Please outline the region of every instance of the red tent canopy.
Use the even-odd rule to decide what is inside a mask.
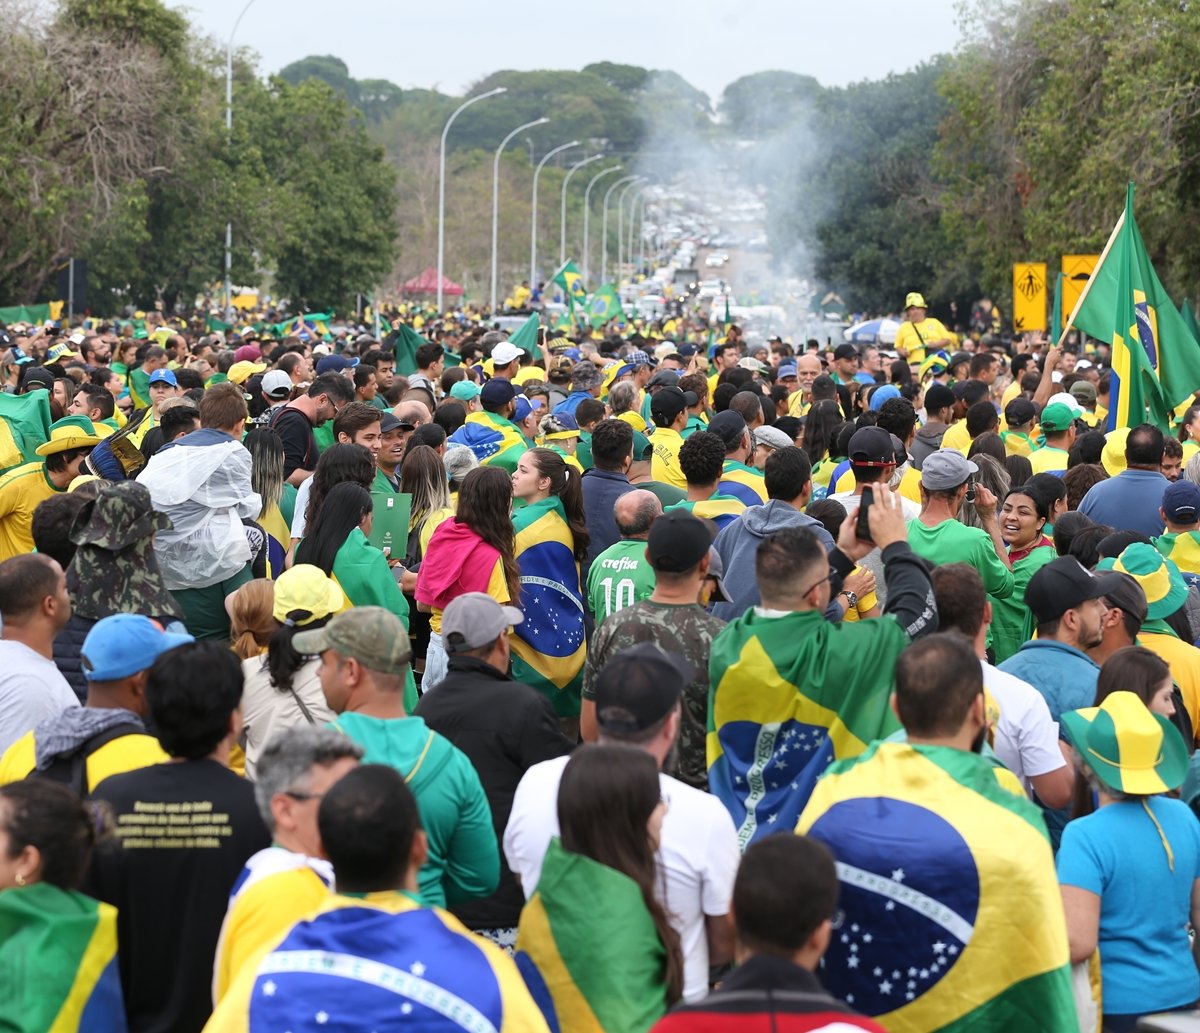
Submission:
[[[403,293],[422,294],[436,294],[438,289],[437,271],[433,266],[427,268],[418,276],[405,282],[402,287]],[[443,276],[442,281],[442,291],[444,295],[462,296],[463,292],[462,286]]]

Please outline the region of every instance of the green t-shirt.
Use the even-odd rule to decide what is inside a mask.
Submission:
[[[591,433],[587,431],[581,431],[578,444],[576,448],[575,456],[585,472],[593,467],[594,463],[591,442]]]
[[[588,605],[598,627],[611,614],[648,598],[653,593],[656,583],[655,572],[645,557],[646,541],[639,539],[622,539],[597,556],[590,566],[587,582]]]
[[[1044,545],[1035,548],[1013,564],[1014,590],[1009,598],[992,600],[993,616],[989,631],[989,642],[995,653],[995,664],[1000,664],[1017,652],[1024,643],[1033,637],[1035,626],[1034,616],[1024,602],[1026,587],[1034,574],[1042,567],[1056,558],[1057,554],[1053,546]]]
[[[687,500],[687,491],[664,482],[652,480],[635,484],[635,488],[647,490],[657,497],[665,510],[667,507]]]
[[[994,600],[1007,599],[1013,594],[1014,580],[1012,571],[997,556],[991,538],[986,531],[965,525],[954,519],[946,520],[933,527],[928,527],[917,518],[908,522],[908,542],[912,551],[938,565],[954,563],[968,563],[979,572],[988,595]]]

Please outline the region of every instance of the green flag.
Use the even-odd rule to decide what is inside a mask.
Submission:
[[[1200,325],[1197,321],[1195,313],[1191,305],[1190,300],[1185,298],[1180,310],[1181,316],[1185,324],[1197,340],[1200,341]]]
[[[0,394],[0,472],[37,459],[36,448],[49,440],[51,423],[48,391],[36,390],[24,395]]]
[[[538,314],[534,313],[526,321],[509,339],[514,346],[523,349],[527,354],[537,355],[539,351],[538,344],[538,331],[540,327],[540,319]]]
[[[1114,230],[1102,262],[1095,269],[1073,324],[1093,337],[1112,343],[1113,384],[1109,414],[1109,429],[1137,425],[1145,420],[1147,407],[1152,421],[1166,426],[1166,411],[1186,402],[1200,387],[1200,346],[1157,277],[1133,215],[1134,184],[1129,184],[1125,209]]]
[[[222,320],[210,314],[206,319],[206,332],[212,333],[216,331],[225,332],[230,332],[233,328],[234,324]]]
[[[1062,333],[1062,288],[1065,275],[1060,271],[1057,276],[1051,316],[1050,340],[1057,343]]]
[[[594,328],[624,315],[617,289],[611,284],[606,284],[597,289],[586,305],[587,318]]]
[[[416,350],[429,342],[406,324],[398,323],[394,331],[394,341],[396,364],[396,373],[407,376],[417,371]]]

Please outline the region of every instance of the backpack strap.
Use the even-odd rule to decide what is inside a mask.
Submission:
[[[91,790],[87,778],[87,762],[91,755],[110,742],[130,734],[145,734],[144,726],[126,722],[109,727],[82,743],[71,753],[59,755],[45,769],[37,769],[28,777],[38,777],[64,784],[82,799]]]

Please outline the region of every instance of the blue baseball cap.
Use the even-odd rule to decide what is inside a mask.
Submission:
[[[144,615],[120,613],[99,620],[87,634],[81,650],[81,660],[85,678],[90,682],[107,682],[127,677],[149,668],[160,655],[178,646],[195,641],[192,635],[167,632],[158,623]]]
[[[513,418],[513,422],[519,423],[527,418],[531,413],[544,407],[543,399],[530,399],[523,395],[516,395],[516,409]]]
[[[357,367],[359,363],[359,358],[350,358],[340,355],[327,355],[318,362],[314,373],[319,376],[329,372],[341,373],[348,369]]]
[[[149,375],[148,384],[152,385],[163,381],[172,387],[177,387],[177,379],[174,372],[165,368],[161,368],[154,371]]]
[[[779,366],[776,379],[781,380],[789,377],[794,378],[798,378],[798,366],[794,363],[786,363]]]

